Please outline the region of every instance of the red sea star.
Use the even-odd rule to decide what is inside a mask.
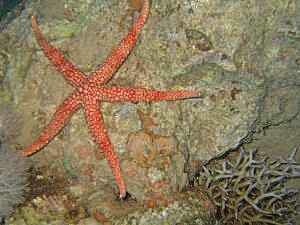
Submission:
[[[29,156],[37,152],[49,143],[62,129],[66,125],[73,114],[82,107],[84,110],[85,118],[94,141],[100,148],[104,154],[113,172],[120,194],[120,198],[126,197],[126,188],[121,173],[119,159],[114,151],[113,146],[110,140],[99,108],[102,101],[113,102],[123,102],[128,101],[130,102],[172,100],[198,97],[200,93],[192,91],[159,91],[142,88],[110,87],[104,86],[123,63],[135,45],[136,41],[149,13],[149,0],[145,0],[139,16],[128,33],[106,59],[104,63],[88,76],[83,73],[74,65],[64,57],[63,53],[51,45],[44,37],[33,15],[32,20],[32,28],[37,40],[45,55],[54,65],[58,71],[62,73],[64,77],[75,89],[63,102],[58,108],[49,124],[44,129],[36,140],[28,147],[23,150],[23,156]]]

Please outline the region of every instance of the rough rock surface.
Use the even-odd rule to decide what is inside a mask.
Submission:
[[[102,111],[112,142],[122,161],[122,167],[129,190],[139,200],[146,201],[154,196],[153,191],[160,198],[167,198],[174,191],[183,187],[197,162],[209,160],[245,142],[256,131],[262,131],[278,125],[293,127],[293,137],[289,136],[290,142],[296,145],[296,135],[299,131],[299,98],[295,98],[299,93],[299,31],[299,6],[296,0],[271,0],[267,2],[259,0],[212,1],[176,0],[161,1],[153,0],[149,19],[133,52],[111,81],[112,85],[116,84],[126,86],[142,86],[159,89],[184,89],[199,90],[203,92],[203,98],[182,101],[170,102],[127,104],[103,104]],[[79,68],[88,73],[97,65],[103,61],[109,52],[127,32],[135,17],[139,1],[95,0],[88,1],[58,0],[43,0],[45,1],[28,2],[23,12],[3,30],[0,36],[0,106],[4,107],[8,104],[12,104],[21,117],[23,126],[15,143],[18,148],[30,144],[50,119],[55,109],[72,89],[53,68],[37,46],[30,27],[30,15],[35,14],[43,31],[52,44],[62,49],[65,53]],[[116,188],[111,172],[102,155],[98,153],[88,133],[82,112],[78,112],[73,116],[69,125],[42,151],[33,157],[36,165],[61,173],[78,185],[84,184],[91,189],[97,187],[99,199]]]

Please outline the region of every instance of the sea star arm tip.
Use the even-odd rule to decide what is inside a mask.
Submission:
[[[54,65],[58,72],[61,72],[64,76],[65,79],[72,85],[76,87],[83,83],[86,79],[87,78],[85,74],[78,69],[77,67],[64,57],[64,54],[58,49],[51,45],[42,33],[38,25],[37,20],[35,16],[32,16],[31,19],[32,29],[35,35],[37,42],[43,51],[45,55],[50,61]]]
[[[41,133],[39,137],[29,146],[22,151],[22,155],[25,156],[29,156],[35,153],[41,149],[49,143],[60,131],[65,125],[74,112],[79,108],[80,104],[80,103],[77,99],[75,94],[74,94],[69,97],[59,106],[52,119],[49,123],[44,129]]]
[[[173,90],[164,91],[154,90],[143,88],[137,88],[115,87],[105,87],[97,87],[97,94],[100,101],[117,102],[135,102],[144,101],[148,102],[151,101],[174,100],[193,98],[201,97],[201,93],[196,91],[178,90]]]
[[[97,101],[92,102],[86,99],[83,104],[85,115],[86,121],[87,121],[90,133],[93,138],[95,142],[104,154],[111,168],[118,186],[120,194],[120,200],[126,196],[126,190],[125,183],[122,177],[121,172],[120,166],[119,159],[117,155],[114,150],[113,146],[110,140],[106,129],[104,123],[102,116],[99,112],[99,106]]]
[[[96,69],[91,75],[90,81],[98,84],[102,84],[108,81],[118,69],[126,59],[134,47],[136,43],[138,37],[148,17],[150,8],[150,4],[149,0],[144,0],[143,6],[141,10],[140,14],[138,18],[134,23],[131,29],[128,33],[120,42],[117,48],[114,49],[106,59],[103,64]]]

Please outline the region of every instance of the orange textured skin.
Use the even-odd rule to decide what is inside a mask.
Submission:
[[[126,36],[122,39],[117,48],[114,49],[106,59],[103,64],[88,76],[82,72],[68,60],[64,56],[62,52],[51,45],[43,35],[39,28],[35,17],[32,17],[32,29],[36,37],[38,43],[45,55],[52,63],[58,71],[62,73],[64,77],[75,89],[63,102],[56,111],[52,119],[44,129],[36,140],[22,152],[24,156],[29,156],[37,152],[47,145],[64,127],[68,122],[73,114],[80,108],[83,107],[86,121],[88,125],[90,133],[96,143],[104,154],[113,172],[120,194],[120,198],[124,198],[126,194],[126,187],[122,176],[118,157],[114,151],[113,147],[104,124],[103,118],[100,112],[100,106],[102,101],[113,102],[130,102],[149,101],[176,100],[201,96],[199,92],[189,91],[160,91],[141,88],[127,87],[107,87],[102,85],[107,83],[126,59],[134,47],[140,32],[145,23],[149,13],[149,0],[145,0],[139,16]]]

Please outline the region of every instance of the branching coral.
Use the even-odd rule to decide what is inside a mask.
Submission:
[[[212,169],[212,165],[203,166],[203,173],[205,184],[210,196],[220,212],[223,224],[246,224],[250,225],[267,224],[281,225],[284,224],[294,224],[293,219],[297,214],[297,209],[299,206],[299,190],[292,188],[288,188],[287,180],[300,177],[300,163],[295,161],[296,148],[287,159],[270,160],[268,157],[257,159],[257,150],[251,150],[247,151],[241,148],[239,155],[235,160],[226,159],[221,163],[216,163]]]

